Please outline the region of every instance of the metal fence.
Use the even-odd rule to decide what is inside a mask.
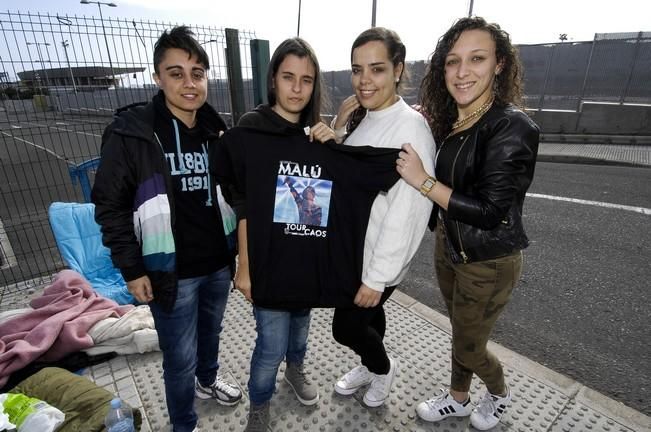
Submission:
[[[526,107],[530,109],[564,110],[579,111],[583,101],[591,101],[621,103],[651,104],[651,32],[619,33],[596,34],[593,41],[530,45],[519,45],[518,47],[524,71],[525,97]],[[335,110],[343,100],[352,93],[349,71],[325,72],[324,78]],[[418,61],[407,65],[411,77],[400,92],[408,103],[418,103],[419,87],[424,75],[428,62]]]
[[[157,90],[152,77],[153,45],[161,33],[176,24],[110,18],[67,16],[43,14],[0,12],[0,184],[0,294],[19,288],[22,281],[49,277],[63,266],[47,218],[48,205],[54,201],[83,202],[93,179],[94,159],[98,157],[102,132],[115,109],[130,103],[150,100]],[[227,36],[235,36],[240,54],[242,83],[238,89],[238,97],[244,97],[244,109],[250,109],[254,103],[251,81],[253,71],[250,59],[250,43],[256,37],[253,33],[220,28],[190,26],[208,53],[211,63],[209,74],[209,102],[228,119],[231,111],[231,96],[227,55]]]
[[[47,218],[47,207],[54,201],[83,201],[87,199],[103,130],[115,109],[129,103],[147,101],[157,90],[152,77],[153,45],[163,30],[173,27],[172,23],[81,16],[0,12],[0,209],[0,294],[20,288],[23,281],[49,277],[63,266]],[[525,70],[526,103],[529,108],[579,110],[582,101],[591,100],[621,103],[651,103],[651,33],[597,34],[592,42],[523,45],[519,47]],[[264,84],[256,58],[268,57],[268,44],[260,44],[253,33],[203,26],[190,26],[208,53],[211,61],[208,101],[229,120],[259,103]],[[335,112],[340,102],[352,92],[349,71],[327,72],[324,76],[332,101],[331,112]],[[410,64],[412,76],[403,94],[409,103],[417,103],[419,85],[426,66],[423,61]]]
[[[579,110],[582,101],[592,101],[622,103],[651,103],[651,36],[651,32],[638,32],[636,33],[618,33],[596,34],[593,41],[583,42],[569,42],[539,45],[520,45],[519,49],[525,72],[525,82],[526,104],[528,108],[537,109]]]

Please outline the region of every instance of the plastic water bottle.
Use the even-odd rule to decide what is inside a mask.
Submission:
[[[105,419],[105,425],[108,432],[135,432],[133,417],[131,409],[122,406],[122,402],[119,398],[111,399],[109,411]]]

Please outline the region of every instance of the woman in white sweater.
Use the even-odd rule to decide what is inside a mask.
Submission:
[[[365,241],[362,282],[354,300],[355,308],[336,308],[332,325],[333,335],[338,342],[350,348],[361,357],[361,364],[344,375],[335,385],[335,392],[344,395],[351,395],[361,387],[370,384],[363,399],[366,406],[375,407],[382,405],[388,397],[397,367],[396,361],[387,355],[383,342],[386,327],[385,314],[382,306],[405,276],[426,229],[432,206],[431,202],[401,179],[386,193],[379,194],[373,204]],[[376,26],[360,34],[354,42],[351,51],[351,81],[355,94],[344,101],[333,124],[339,141],[344,140],[344,145],[399,148],[405,143],[410,143],[431,171],[433,162],[434,142],[429,126],[421,114],[407,105],[397,92],[405,71],[405,48],[396,32]]]

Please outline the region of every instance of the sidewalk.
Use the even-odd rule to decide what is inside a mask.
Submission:
[[[450,332],[447,318],[397,291],[386,304],[388,327],[385,342],[391,356],[398,360],[399,366],[391,397],[382,408],[366,408],[361,401],[363,391],[351,397],[342,397],[332,391],[338,377],[356,365],[356,356],[336,343],[331,335],[330,328],[333,310],[316,308],[313,312],[306,366],[319,385],[321,400],[311,408],[300,405],[283,379],[284,364],[278,376],[277,389],[271,404],[271,421],[269,432],[299,431],[420,431],[472,431],[467,418],[449,418],[439,423],[428,423],[418,419],[414,409],[420,401],[430,397],[449,382]],[[570,379],[496,344],[491,343],[491,348],[503,362],[507,381],[513,393],[513,401],[502,422],[493,430],[498,431],[552,431],[556,432],[583,431],[634,432],[651,431],[651,419]],[[220,372],[229,374],[245,393],[243,401],[235,407],[223,407],[212,401],[196,400],[200,431],[242,431],[246,423],[248,404],[246,392],[250,355],[255,339],[254,322],[250,306],[239,293],[232,293],[224,320],[220,351]],[[141,355],[120,356],[108,362],[87,369],[84,375],[142,410],[144,415],[142,431],[169,431],[165,401],[160,352]],[[3,296],[1,310],[19,307],[28,301],[24,292]],[[470,391],[474,401],[486,390],[476,377]]]
[[[631,145],[589,144],[577,144],[573,143],[569,144],[557,143],[539,143],[538,161],[543,162],[554,162],[626,166],[651,168],[651,146]]]

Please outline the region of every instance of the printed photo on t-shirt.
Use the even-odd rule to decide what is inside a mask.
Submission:
[[[300,224],[313,226],[326,227],[327,223],[332,187],[332,181],[298,176],[284,175],[278,175],[277,180],[273,222],[278,223]]]

